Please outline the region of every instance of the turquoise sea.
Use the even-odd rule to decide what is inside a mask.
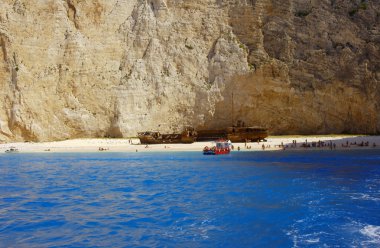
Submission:
[[[17,154],[0,154],[0,247],[380,247],[380,150],[356,150],[352,151],[320,151],[234,152],[230,155],[214,156],[203,156],[201,152],[165,153]]]

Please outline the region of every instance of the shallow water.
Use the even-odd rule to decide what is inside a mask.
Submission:
[[[344,152],[335,151],[288,152],[248,152],[219,156],[205,156],[197,152],[175,153],[105,153],[80,154],[0,154],[0,247],[235,247],[380,247],[380,153],[374,150]]]

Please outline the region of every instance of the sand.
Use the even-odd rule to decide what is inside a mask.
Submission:
[[[32,142],[18,143],[8,143],[0,144],[0,153],[3,153],[11,147],[16,147],[20,153],[40,153],[63,152],[100,152],[104,153],[113,152],[165,152],[188,151],[197,151],[201,152],[205,146],[212,146],[212,142],[196,142],[192,144],[166,144],[150,145],[146,146],[141,144],[138,139],[75,139],[63,141],[34,143]],[[352,136],[333,135],[329,136],[274,136],[268,137],[267,142],[261,142],[237,143],[233,143],[235,150],[246,151],[263,151],[264,144],[264,151],[283,150],[300,150],[323,149],[327,150],[331,149],[327,144],[331,143],[335,145],[335,149],[345,150],[360,149],[380,149],[380,136]],[[327,146],[321,147],[313,147],[311,142],[323,142]],[[301,146],[303,143],[311,146],[306,148]],[[367,141],[369,146],[359,146],[363,142],[364,145]],[[292,143],[295,139],[297,146]],[[372,146],[375,142],[376,147]],[[103,149],[101,152],[99,148]]]

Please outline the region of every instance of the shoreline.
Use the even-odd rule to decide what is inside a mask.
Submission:
[[[50,142],[41,142],[37,143],[29,142],[24,142],[6,143],[0,144],[0,154],[12,147],[16,148],[19,153],[91,153],[96,152],[100,153],[123,152],[176,152],[197,151],[201,152],[205,146],[211,146],[213,142],[197,142],[190,144],[162,144],[142,145],[137,138],[127,139],[106,139],[78,139]],[[288,135],[284,136],[269,136],[266,142],[233,143],[235,151],[247,152],[252,151],[268,151],[291,150],[297,151],[310,150],[344,150],[348,151],[352,150],[369,149],[380,149],[380,136],[348,135],[311,135],[303,136],[297,135],[291,136]]]

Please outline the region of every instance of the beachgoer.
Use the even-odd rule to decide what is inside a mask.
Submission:
[[[265,145],[263,143],[262,148],[262,150],[265,150]]]

